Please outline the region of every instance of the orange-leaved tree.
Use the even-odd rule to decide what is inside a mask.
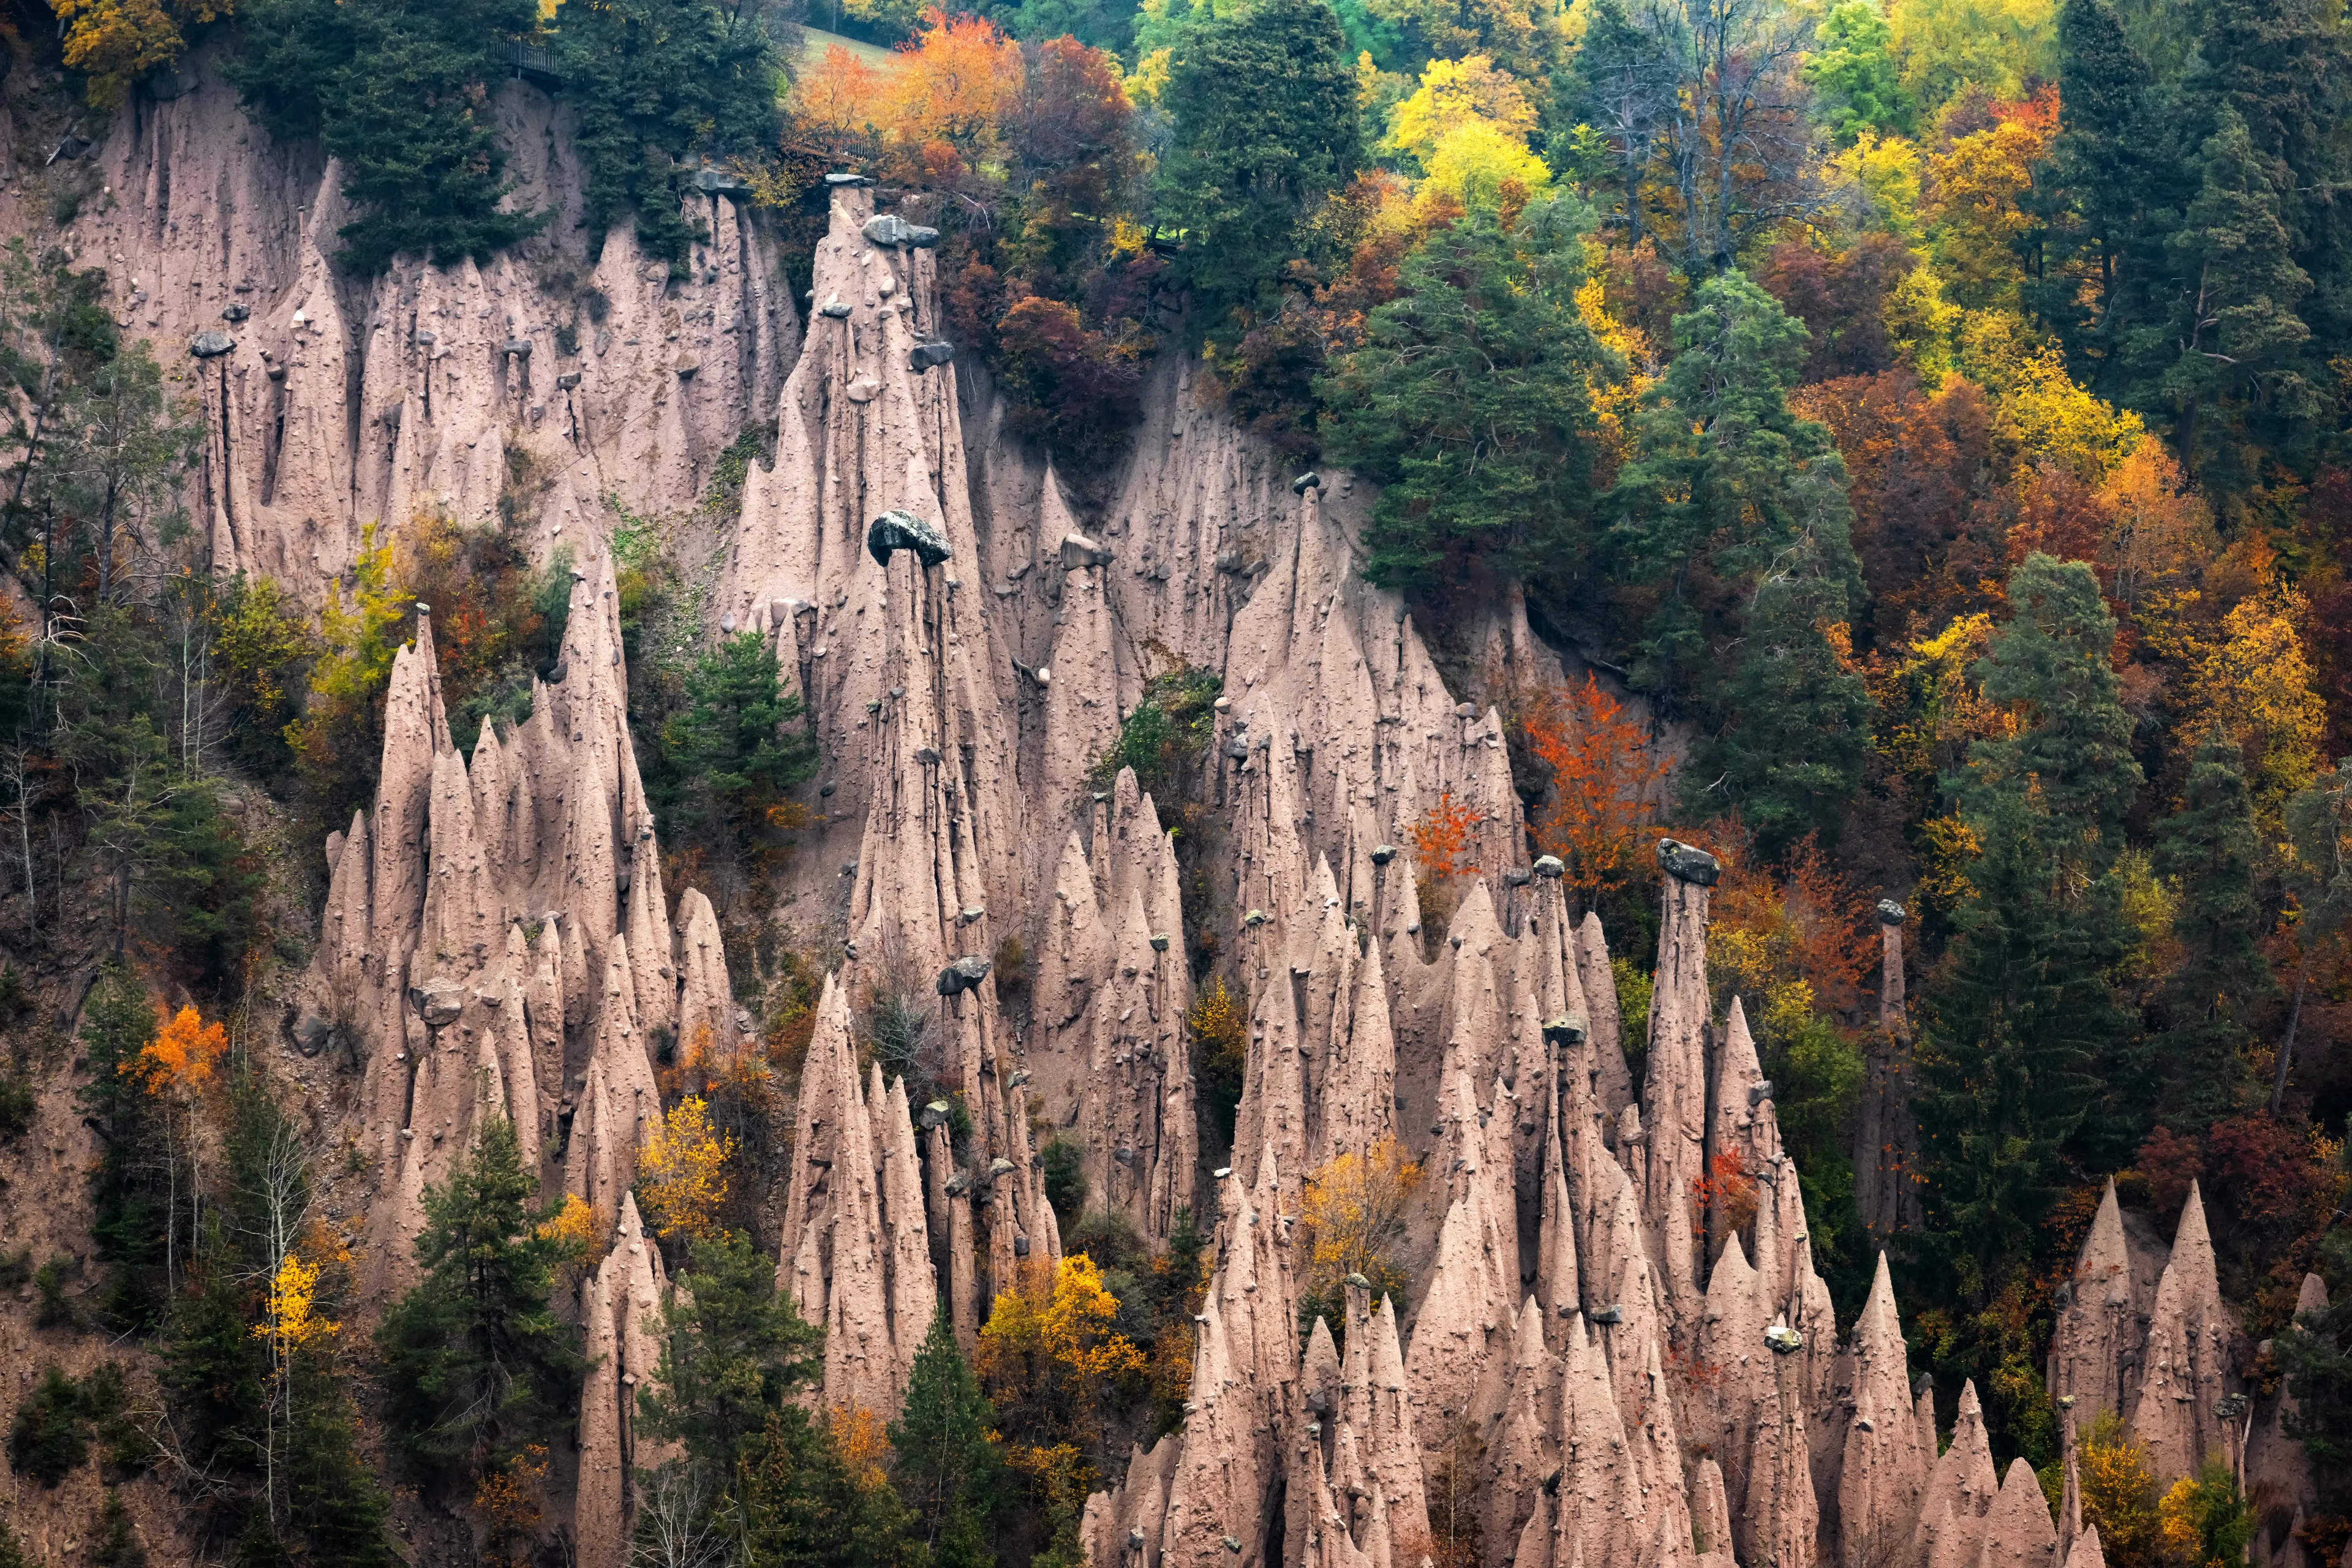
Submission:
[[[925,12],[920,31],[898,50],[879,100],[879,120],[908,176],[949,186],[984,165],[1003,161],[1003,116],[1023,83],[1024,68],[1021,47],[991,22],[967,14],[952,16],[936,8]]]
[[[1552,797],[1534,826],[1538,847],[1563,861],[1567,883],[1587,903],[1623,888],[1641,863],[1641,830],[1657,816],[1660,789],[1672,765],[1654,743],[1647,726],[1588,671],[1583,683],[1540,693],[1524,708],[1517,721],[1530,753],[1549,770]]]
[[[182,1191],[198,1192],[196,1165],[199,1148],[197,1121],[203,1092],[213,1080],[228,1044],[221,1023],[205,1024],[194,1007],[184,1006],[170,1016],[159,1008],[157,1034],[135,1054],[120,1061],[116,1073],[134,1083],[157,1105],[163,1128],[166,1187],[165,1261],[167,1284],[176,1290],[178,1276],[178,1221]],[[195,1215],[190,1210],[192,1243]]]
[[[1416,866],[1422,876],[1440,887],[1469,872],[1475,864],[1471,850],[1474,833],[1483,816],[1475,808],[1455,801],[1449,789],[1411,826]]]

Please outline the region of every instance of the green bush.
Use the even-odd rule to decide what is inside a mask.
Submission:
[[[9,1436],[9,1458],[16,1470],[53,1489],[86,1458],[88,1445],[79,1394],[73,1380],[54,1364],[46,1369],[42,1381],[18,1408]]]
[[[1058,1138],[1046,1144],[1041,1155],[1045,1194],[1055,1214],[1077,1216],[1082,1213],[1088,1193],[1088,1183],[1082,1168],[1083,1150],[1077,1143]]]
[[[1088,784],[1095,793],[1109,790],[1122,768],[1134,768],[1140,789],[1154,796],[1165,818],[1173,797],[1181,795],[1193,784],[1214,733],[1214,703],[1222,689],[1221,679],[1212,671],[1187,665],[1153,679],[1122,724],[1118,737],[1090,771]]]

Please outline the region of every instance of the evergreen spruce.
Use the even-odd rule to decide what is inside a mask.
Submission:
[[[1183,240],[1182,270],[1217,318],[1232,305],[1250,305],[1298,250],[1298,226],[1319,200],[1351,176],[1360,159],[1356,78],[1339,20],[1328,0],[1252,0],[1192,23],[1176,47],[1161,103],[1172,121],[1173,141],[1160,162],[1157,205]]]
[[[2255,887],[2260,850],[2240,749],[2217,731],[2207,737],[2192,760],[2179,811],[2158,826],[2155,866],[2173,883],[2179,902],[2172,927],[2181,957],[2167,977],[2163,1005],[2170,1023],[2148,1043],[2161,1088],[2161,1119],[2174,1130],[2193,1134],[2232,1112],[2251,1090],[2247,1053],[2252,1043],[2251,1021],[2276,991],[2256,942],[2263,915]]]
[[[912,1531],[927,1550],[934,1568],[981,1568],[993,1561],[988,1523],[1001,1503],[1003,1463],[992,1436],[993,1411],[954,1338],[947,1311],[942,1306],[913,1363],[902,1416],[888,1428],[899,1492],[909,1510]]]
[[[1851,600],[1846,584],[1821,574],[1820,552],[1809,539],[1799,543],[1758,586],[1743,617],[1742,660],[1726,692],[1727,727],[1706,750],[1698,773],[1721,781],[1722,797],[1738,809],[1766,856],[1775,856],[1809,832],[1832,840],[1859,779],[1868,737],[1870,698],[1841,640]]]
[[[2069,866],[2105,871],[2124,845],[2124,824],[2143,777],[2131,750],[2132,721],[2120,703],[2120,684],[2110,659],[2116,626],[2090,566],[2034,552],[2012,572],[2007,591],[2012,616],[1974,672],[1986,699],[2020,710],[2023,720],[2012,737],[1973,742],[1965,769],[1945,782],[1967,816],[1983,815],[1994,798],[2032,791],[2036,815],[2047,822],[2053,849]]]
[[[1844,601],[1858,584],[1844,467],[1823,426],[1793,415],[1786,404],[1810,347],[1810,334],[1769,294],[1736,269],[1710,278],[1697,288],[1690,312],[1675,317],[1676,355],[1637,420],[1632,458],[1605,502],[1618,571],[1656,595],[1637,649],[1633,684],[1685,711],[1703,706],[1719,684],[1707,675],[1736,635],[1758,584],[1778,574],[1805,574],[1822,584],[1807,606],[1835,625],[1848,619]],[[1787,599],[1766,616],[1792,613]]]
[[[1575,581],[1585,553],[1598,425],[1590,387],[1616,368],[1578,312],[1575,295],[1583,279],[1581,234],[1590,222],[1572,202],[1532,208],[1511,231],[1481,214],[1433,233],[1402,266],[1400,298],[1370,313],[1364,344],[1319,384],[1330,453],[1382,485],[1366,536],[1365,576],[1382,585],[1423,592],[1475,581],[1529,579],[1561,588]]]
[[[479,1474],[509,1461],[529,1444],[549,1442],[569,1426],[566,1412],[576,1397],[583,1365],[571,1331],[549,1308],[558,1242],[541,1236],[528,1204],[538,1184],[521,1166],[513,1126],[501,1119],[485,1124],[473,1149],[446,1182],[425,1189],[426,1225],[415,1246],[427,1275],[392,1308],[377,1335],[386,1363],[390,1424],[395,1446],[412,1467],[425,1474]]]

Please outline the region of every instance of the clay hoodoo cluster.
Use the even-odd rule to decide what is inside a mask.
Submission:
[[[1712,858],[1661,845],[1664,909],[1638,1097],[1601,925],[1571,910],[1558,861],[1530,857],[1498,710],[1457,700],[1401,603],[1361,582],[1353,542],[1369,498],[1347,476],[1291,475],[1163,367],[1109,505],[1082,531],[1052,469],[1007,436],[984,379],[945,343],[930,231],[882,211],[867,181],[836,176],[796,360],[788,303],[736,282],[721,310],[764,310],[730,394],[738,421],[776,412],[776,459],[750,472],[708,629],[767,637],[805,703],[824,759],[786,908],[816,938],[839,941],[801,1083],[776,1278],[826,1333],[821,1400],[891,1413],[938,1310],[970,1345],[993,1292],[1061,1251],[1038,1156],[1051,1138],[1076,1144],[1089,1193],[1156,1240],[1187,1210],[1216,1227],[1185,1422],[1088,1503],[1083,1531],[1097,1564],[1418,1564],[1441,1516],[1473,1521],[1488,1565],[1927,1568],[2100,1563],[2074,1508],[2054,1526],[2029,1468],[1997,1474],[1973,1388],[1962,1391],[1944,1449],[1930,1394],[1906,1386],[1906,1349],[1885,1265],[1850,1334],[1840,1336],[1740,999],[1712,995],[1705,965]],[[669,908],[629,735],[610,559],[583,540],[562,661],[524,724],[461,757],[449,742],[425,626],[395,668],[380,800],[329,847],[334,883],[316,972],[319,1032],[348,1026],[367,1056],[368,1147],[381,1174],[374,1257],[396,1284],[425,1184],[445,1175],[488,1114],[510,1116],[549,1184],[579,1194],[612,1245],[585,1296],[592,1352],[575,1520],[583,1562],[621,1562],[638,1446],[627,1393],[655,1371],[644,1320],[668,1288],[628,1191],[665,1052],[731,1049],[740,1030],[710,905],[691,890]],[[2167,1478],[2242,1447],[2234,1340],[2193,1195],[2172,1252],[2127,1232],[2110,1196],[2093,1232],[2052,1361],[2074,1430],[2110,1407],[2148,1440]],[[1339,1318],[1299,1330],[1304,1184],[1320,1166],[1393,1142],[1425,1171],[1408,1218],[1419,1269],[1401,1300],[1349,1280]],[[1217,837],[1191,933],[1164,802],[1097,764],[1154,679],[1184,669],[1222,680],[1197,809]],[[1243,1095],[1230,1163],[1204,1170],[1184,1016],[1203,933],[1247,1001]],[[1468,665],[1496,691],[1564,677],[1511,596],[1466,630]],[[855,1011],[895,992],[928,1020],[919,1087],[861,1062]],[[1469,822],[1443,912],[1423,909],[1411,829],[1443,801]],[[697,448],[682,393],[626,416],[656,453]],[[2284,1495],[2309,1495],[2291,1443],[2248,1450]],[[1898,915],[1888,921],[1887,1037],[1902,1038]],[[751,237],[719,276],[771,275]]]

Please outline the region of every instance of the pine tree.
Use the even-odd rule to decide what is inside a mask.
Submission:
[[[522,1168],[512,1124],[495,1119],[484,1126],[471,1152],[446,1181],[425,1190],[426,1226],[415,1246],[427,1276],[393,1306],[376,1337],[386,1360],[390,1422],[395,1445],[410,1464],[425,1473],[480,1473],[506,1462],[530,1443],[549,1441],[565,1426],[565,1411],[579,1389],[583,1363],[572,1332],[548,1308],[559,1242],[541,1237],[527,1204],[537,1184]]]
[[[1696,290],[1691,311],[1675,318],[1676,355],[1637,420],[1633,457],[1603,504],[1620,571],[1659,594],[1637,649],[1634,685],[1684,709],[1714,689],[1706,671],[1736,634],[1735,609],[1764,578],[1797,561],[1843,595],[1858,586],[1844,467],[1822,426],[1792,415],[1786,401],[1810,350],[1810,333],[1769,294],[1736,269],[1708,279]],[[1847,614],[1839,606],[1830,620],[1842,624]]]
[[[913,1363],[902,1417],[888,1428],[899,1490],[910,1511],[912,1530],[927,1549],[936,1568],[981,1568],[993,1560],[986,1522],[997,1509],[1003,1466],[991,1436],[994,1413],[955,1341],[946,1309],[941,1308]]]
[[[2108,655],[2116,629],[2089,567],[2033,553],[2011,575],[2011,617],[1974,671],[1983,694],[2019,715],[2013,736],[1974,742],[1965,769],[1944,783],[1979,853],[1965,869],[1969,894],[1953,913],[1951,948],[1924,1001],[1915,1109],[1922,1132],[1929,1246],[1962,1293],[1979,1303],[2032,1257],[2039,1224],[2063,1189],[2068,1155],[2111,1167],[2127,1158],[2140,1127],[2127,1021],[2116,1001],[2111,977],[2126,949],[2121,881],[2112,868],[2140,776]]]
[[[1807,540],[1792,549],[1758,586],[1742,619],[1742,660],[1724,696],[1728,719],[1695,774],[1721,781],[1722,798],[1740,812],[1766,856],[1774,857],[1811,832],[1832,840],[1858,781],[1868,738],[1869,694],[1843,644],[1850,600],[1846,584],[1821,574],[1818,551]]]
[[[688,1455],[726,1478],[736,1473],[774,1412],[784,1409],[789,1394],[820,1375],[816,1353],[824,1331],[802,1319],[793,1300],[775,1290],[774,1265],[739,1232],[692,1243],[691,1288],[667,1310],[665,1351],[658,1385],[639,1396],[650,1432],[682,1444]]]
[[[2148,1042],[2160,1079],[2162,1120],[2177,1131],[2195,1134],[2232,1111],[2249,1089],[2247,1051],[2252,1042],[2250,1022],[2276,989],[2256,942],[2262,916],[2255,881],[2260,852],[2240,749],[2217,731],[2207,737],[2192,760],[2179,811],[2158,826],[2156,835],[2156,868],[2173,882],[2179,900],[2172,929],[2183,957],[2166,980],[2163,1005],[2169,1025]]]
[[[91,1227],[98,1257],[114,1267],[106,1299],[109,1316],[125,1327],[149,1328],[156,1321],[165,1294],[163,1229],[167,1213],[161,1163],[163,1142],[153,1126],[154,1110],[136,1071],[127,1072],[156,1034],[157,1017],[142,986],[126,965],[109,965],[93,991],[79,1037],[90,1073],[77,1097],[79,1107],[100,1134],[100,1153],[90,1173],[93,1210]]]
[[[2297,310],[2312,289],[2312,279],[2294,262],[2276,194],[2237,112],[2226,103],[2217,110],[2217,129],[2203,145],[2202,184],[2168,243],[2183,293],[2158,341],[2177,354],[2161,377],[2163,390],[2179,419],[2177,445],[2194,470],[2210,470],[2215,447],[2234,436],[2255,435],[2273,447],[2292,440],[2323,408],[2315,366],[2306,363],[2313,333]],[[2232,487],[2254,477],[2231,470],[2217,477]]]
[[[2012,737],[1974,742],[1964,770],[1945,782],[1969,816],[1982,816],[1990,798],[2032,789],[2039,815],[2048,821],[2052,847],[2069,864],[2104,872],[2124,845],[2124,825],[2143,776],[2129,746],[2133,724],[2119,700],[2120,684],[2110,659],[2116,627],[2091,567],[2034,552],[2012,572],[2007,590],[2012,615],[1974,671],[1984,696],[2018,712],[2021,721]]]
[[[1160,167],[1159,208],[1183,237],[1182,271],[1216,317],[1232,305],[1251,303],[1297,251],[1297,226],[1323,195],[1343,184],[1361,161],[1356,82],[1343,32],[1328,0],[1254,0],[1191,25],[1174,52],[1161,101],[1173,123],[1174,139]]]
[[[2045,267],[2023,285],[2027,303],[2063,338],[2079,374],[2113,395],[2120,370],[2116,358],[2123,330],[2162,312],[2147,296],[2170,276],[2161,248],[2160,214],[2167,197],[2182,200],[2174,160],[2162,156],[2158,117],[2149,113],[2150,75],[2110,0],[2066,0],[2058,17],[2061,71],[2060,125],[2027,203],[2042,222]]]
[[[2065,1155],[2084,1129],[2101,1084],[2096,1070],[2117,1055],[2126,1029],[2107,977],[2124,952],[2120,886],[2111,872],[2078,892],[2055,868],[2067,825],[2036,807],[2030,784],[2021,779],[1981,797],[1967,820],[1983,851],[1967,869],[1973,894],[1953,913],[1951,947],[1922,1005],[1915,1110],[1925,1143],[1921,1160],[1929,1248],[1961,1295],[1979,1305],[2032,1257],[2040,1224],[2066,1187]]]
[[[1382,484],[1367,534],[1366,577],[1381,585],[1423,592],[1475,577],[1534,580],[1566,586],[1584,555],[1598,430],[1591,385],[1616,372],[1575,306],[1583,274],[1580,215],[1547,202],[1507,231],[1482,215],[1433,232],[1400,269],[1401,297],[1371,312],[1364,343],[1318,386],[1328,408],[1327,437],[1333,456]]]
[[[802,698],[782,689],[781,667],[773,647],[754,632],[729,637],[698,660],[686,678],[687,707],[665,729],[666,752],[648,787],[683,826],[742,837],[765,822],[767,810],[816,771],[817,750],[803,723]]]

